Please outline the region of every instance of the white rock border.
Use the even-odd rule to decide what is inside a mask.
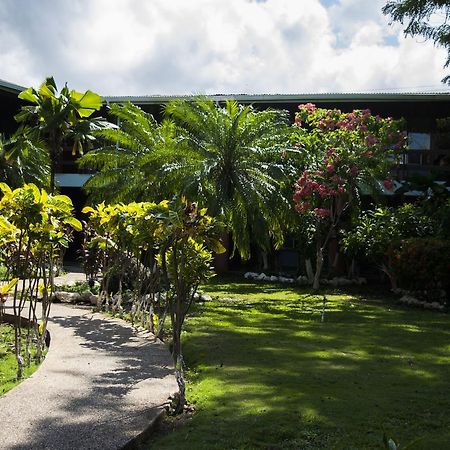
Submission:
[[[279,282],[285,284],[296,284],[302,286],[306,286],[312,284],[307,276],[301,275],[297,278],[287,277],[283,276],[267,275],[263,272],[262,273],[252,272],[246,272],[243,277],[247,279],[252,279],[256,281],[273,282],[271,283]],[[361,277],[350,279],[343,277],[335,277],[331,279],[321,279],[320,282],[323,285],[328,285],[333,287],[355,285],[362,285],[367,284],[367,280],[365,278]]]

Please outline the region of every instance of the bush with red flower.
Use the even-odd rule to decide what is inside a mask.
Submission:
[[[309,103],[300,106],[295,121],[294,146],[303,150],[305,166],[295,185],[294,201],[296,210],[301,214],[313,214],[317,220],[316,247],[316,271],[313,288],[318,288],[323,262],[324,250],[337,227],[343,214],[354,202],[360,188],[379,185],[379,181],[384,180],[385,189],[392,189],[393,183],[389,174],[391,168],[405,148],[406,136],[402,129],[404,122],[372,115],[369,110],[356,110],[348,114],[336,109],[323,109]]]

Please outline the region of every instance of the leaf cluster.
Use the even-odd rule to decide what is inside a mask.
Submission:
[[[0,183],[0,190],[2,194],[0,201],[0,241],[1,245],[0,256],[1,260],[13,273],[25,258],[29,267],[25,268],[29,273],[37,269],[33,264],[40,264],[49,257],[53,258],[57,256],[61,247],[66,247],[70,239],[70,234],[72,230],[80,231],[82,227],[81,223],[72,216],[73,205],[69,197],[62,195],[50,195],[43,189],[39,189],[35,184],[27,184],[20,188],[12,189],[4,183]]]
[[[432,236],[436,234],[437,224],[433,218],[425,214],[422,205],[406,204],[396,208],[382,207],[378,208],[373,211],[368,211],[360,215],[356,220],[352,228],[347,231],[342,231],[342,238],[341,243],[344,251],[353,256],[358,256],[369,260],[378,263],[386,257],[389,247],[394,243],[406,238]]]
[[[245,259],[250,256],[250,247],[253,242],[268,251],[273,241],[277,246],[282,244],[284,220],[290,212],[289,194],[285,195],[283,189],[287,183],[287,165],[281,157],[282,150],[289,144],[288,114],[284,111],[266,110],[262,112],[229,100],[222,106],[202,97],[192,101],[177,100],[168,103],[165,109],[165,120],[159,125],[151,115],[132,104],[112,105],[109,112],[121,123],[118,129],[100,130],[94,134],[106,144],[99,148],[84,155],[79,161],[81,167],[99,170],[85,186],[94,201],[119,202],[159,200],[177,195],[184,195],[194,200],[202,207],[207,207],[212,216],[220,218],[231,232],[235,247]]]
[[[450,63],[450,26],[448,23],[450,15],[450,1],[446,0],[397,0],[395,1],[389,1],[383,8],[383,13],[390,16],[393,20],[402,24],[406,23],[406,27],[404,30],[405,35],[414,36],[421,36],[428,40],[432,40],[436,45],[444,47],[448,53],[447,59],[445,63],[446,68]],[[450,77],[448,76],[441,80],[446,83],[450,82]]]
[[[98,173],[91,177],[84,187],[90,195],[92,201],[105,201],[111,203],[137,201],[147,201],[151,199],[164,198],[167,193],[171,195],[177,180],[169,177],[164,171],[164,166],[173,163],[186,156],[182,149],[176,146],[177,143],[173,124],[169,121],[158,124],[152,116],[133,104],[112,104],[109,112],[120,123],[120,127],[99,129],[93,134],[103,144],[98,148],[93,150],[83,156],[77,161],[80,167],[94,169]]]

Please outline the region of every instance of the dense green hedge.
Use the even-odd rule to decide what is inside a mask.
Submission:
[[[427,301],[436,301],[445,302],[450,292],[450,241],[443,240],[432,238],[409,238],[401,241],[391,247],[390,252],[392,271],[398,283],[398,287],[412,291]],[[444,296],[443,290],[447,291]]]

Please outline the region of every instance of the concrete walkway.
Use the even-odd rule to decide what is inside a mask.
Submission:
[[[29,378],[0,398],[0,450],[96,450],[120,449],[146,430],[159,415],[169,396],[177,391],[170,354],[165,344],[155,341],[147,333],[138,332],[125,322],[94,313],[87,307],[53,304],[49,327],[51,342],[49,352],[39,369]]]

